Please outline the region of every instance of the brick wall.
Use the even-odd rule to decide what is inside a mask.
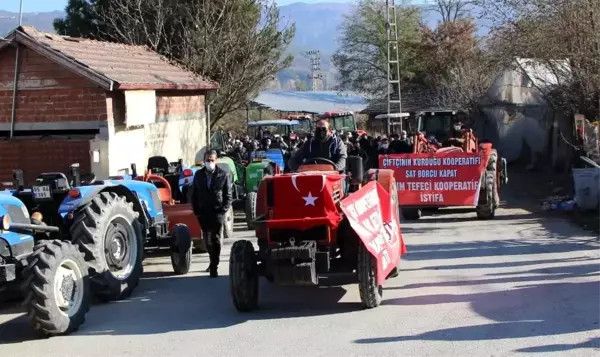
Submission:
[[[173,119],[193,118],[189,114],[193,114],[205,113],[205,96],[203,92],[192,92],[162,91],[157,91],[156,95],[157,117],[158,121],[164,121],[166,118]]]
[[[19,88],[15,123],[56,122],[104,121],[107,117],[105,92],[94,84],[77,74],[66,69],[29,49],[21,47],[18,86]],[[14,74],[15,49],[8,49],[0,52],[0,124],[10,122],[13,90]]]
[[[48,140],[34,140],[29,139],[23,140],[0,141],[0,151],[1,155],[0,164],[0,182],[5,182],[12,181],[12,170],[19,168],[24,170],[26,184],[31,185],[40,173],[47,172],[61,172],[68,173],[69,166],[74,163],[79,163],[82,173],[90,172],[90,147],[89,140],[68,140],[64,139]]]

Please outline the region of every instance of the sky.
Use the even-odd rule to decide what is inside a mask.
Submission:
[[[58,10],[62,10],[66,7],[67,0],[23,0],[23,12],[44,12]],[[19,12],[19,6],[20,0],[0,0],[0,10],[15,12]],[[276,0],[279,5],[286,5],[299,2],[310,3],[333,2],[350,2],[353,0]],[[424,2],[427,0],[417,0],[413,2]]]

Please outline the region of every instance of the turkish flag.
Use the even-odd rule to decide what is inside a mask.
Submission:
[[[320,225],[326,224],[333,228],[338,226],[342,218],[334,200],[334,191],[341,190],[341,185],[344,175],[312,173],[295,173],[275,176],[271,178],[274,188],[273,213],[266,225],[270,228],[307,230]]]

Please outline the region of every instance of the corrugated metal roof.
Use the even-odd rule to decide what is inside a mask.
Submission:
[[[260,93],[253,102],[261,104],[274,110],[290,112],[298,112],[321,113],[334,110],[344,110],[356,112],[360,112],[367,107],[367,99],[353,93],[340,93],[333,91],[265,91]]]
[[[277,119],[273,119],[275,120],[270,120],[252,121],[247,123],[248,128],[249,127],[260,126],[287,126],[298,125],[301,123],[297,120]]]

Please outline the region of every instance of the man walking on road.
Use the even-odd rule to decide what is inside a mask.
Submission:
[[[198,219],[203,232],[203,237],[209,254],[210,264],[208,270],[210,273],[210,277],[218,277],[218,265],[220,260],[220,256],[222,241],[222,235],[226,212],[230,209],[233,198],[233,185],[230,175],[225,171],[216,166],[217,154],[215,150],[208,150],[205,155],[204,160],[204,167],[196,172],[191,189],[190,200],[194,213]]]

